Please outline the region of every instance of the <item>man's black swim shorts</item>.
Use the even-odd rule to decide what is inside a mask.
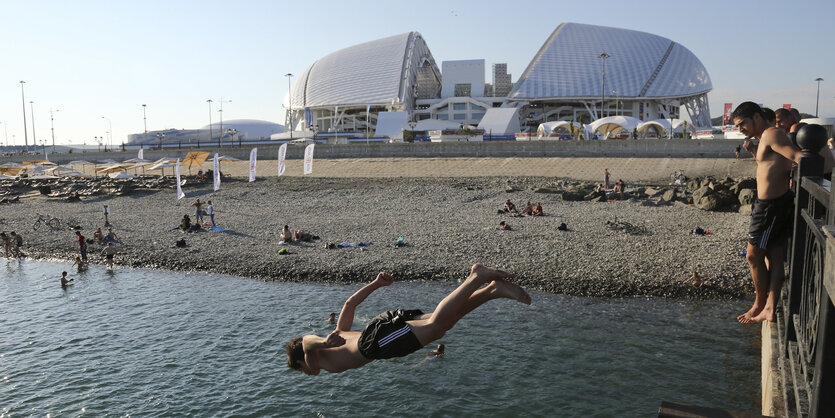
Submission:
[[[373,318],[365,328],[358,341],[359,350],[363,356],[371,360],[406,356],[423,347],[406,322],[424,314],[419,310],[397,310],[385,312]]]

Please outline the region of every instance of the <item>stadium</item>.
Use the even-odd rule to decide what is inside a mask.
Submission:
[[[697,57],[684,46],[663,37],[639,31],[574,23],[562,23],[549,36],[516,82],[512,84],[504,63],[493,64],[493,82],[485,82],[485,60],[444,61],[440,69],[420,33],[411,32],[367,42],[331,53],[314,62],[294,82],[283,104],[287,110],[285,124],[295,131],[311,131],[320,137],[336,133],[347,139],[352,136],[395,137],[402,129],[422,130],[473,125],[492,133],[484,139],[524,132],[537,133],[542,123],[564,121],[588,124],[607,117],[626,121],[621,128],[630,132],[643,122],[661,135],[665,126],[681,126],[680,109],[686,109],[693,128],[710,126],[707,93],[713,88],[707,70]]]

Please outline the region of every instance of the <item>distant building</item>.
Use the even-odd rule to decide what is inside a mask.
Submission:
[[[378,117],[382,112],[406,112],[408,122],[432,119],[475,125],[493,108],[515,108],[521,130],[532,132],[543,122],[581,120],[586,123],[608,116],[626,116],[645,121],[680,117],[679,108],[684,107],[696,127],[710,126],[707,93],[713,88],[707,70],[695,55],[683,46],[663,37],[639,31],[574,23],[562,23],[547,39],[517,81],[513,84],[505,63],[492,64],[492,84],[485,83],[485,61],[481,59],[444,61],[440,70],[422,36],[414,31],[360,44],[331,53],[312,63],[294,82],[284,102],[287,123],[293,121],[294,131],[313,128],[319,132],[339,131],[369,132],[373,137]],[[605,81],[601,71],[605,64]]]
[[[167,144],[177,144],[190,145],[199,143],[214,142],[219,140],[226,141],[236,141],[240,139],[259,140],[269,140],[271,135],[285,131],[284,126],[273,122],[257,120],[238,119],[220,122],[212,123],[211,128],[207,125],[198,129],[169,129],[132,134],[128,135],[128,141],[125,145],[147,145],[152,146],[160,143]]]

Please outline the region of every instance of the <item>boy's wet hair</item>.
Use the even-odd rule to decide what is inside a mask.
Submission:
[[[303,342],[302,344],[303,337],[294,337],[286,346],[286,352],[288,359],[288,367],[294,370],[301,370],[301,366],[298,364],[298,360],[304,361]]]
[[[762,109],[758,104],[748,101],[740,104],[733,112],[730,119],[737,119],[735,118],[746,119],[753,119],[754,115],[758,114],[765,119]]]

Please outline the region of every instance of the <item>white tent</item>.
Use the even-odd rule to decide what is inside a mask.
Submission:
[[[553,134],[558,133],[571,134],[571,128],[572,122],[568,121],[552,121],[540,124],[537,130],[537,136],[541,138],[550,136]],[[575,136],[579,130],[583,129],[585,133],[584,135],[584,139],[588,139],[589,135],[588,125],[583,125],[578,122],[573,122]]]
[[[612,137],[622,130],[626,130],[631,134],[641,121],[637,118],[626,116],[611,116],[599,119],[589,124],[589,126],[592,132],[597,132],[607,137]]]
[[[519,108],[489,108],[477,127],[484,130],[486,135],[512,135],[521,131],[519,117]]]

